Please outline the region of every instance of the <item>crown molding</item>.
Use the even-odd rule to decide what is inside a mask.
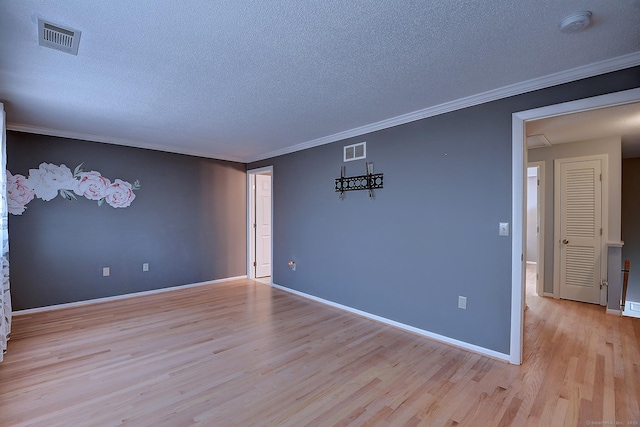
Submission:
[[[176,146],[169,147],[161,145],[111,137],[102,136],[91,134],[67,131],[56,129],[9,122],[5,124],[7,130],[65,138],[88,141],[153,150],[171,153],[188,155],[242,163],[246,163],[245,159],[214,153],[208,150],[191,150]]]
[[[188,149],[178,146],[167,146],[137,141],[43,127],[7,122],[5,126],[7,130],[82,140],[188,155],[244,163],[249,163],[299,151],[370,133],[434,116],[533,91],[590,77],[640,65],[640,51],[533,79],[448,102],[334,134],[279,149],[255,156],[237,157],[212,152],[208,150],[196,150]]]
[[[590,77],[640,65],[640,51],[618,57],[586,65],[495,89],[423,109],[331,135],[301,143],[245,159],[247,163],[270,158],[303,150],[358,136],[430,117],[489,102]]]

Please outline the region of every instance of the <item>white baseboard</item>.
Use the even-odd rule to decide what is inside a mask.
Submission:
[[[606,310],[606,314],[610,314],[619,316],[621,315],[621,311],[617,309],[611,309],[607,308]]]
[[[13,311],[11,316],[18,316],[50,311],[68,308],[88,305],[105,302],[126,299],[146,295],[150,295],[162,293],[180,289],[184,289],[201,286],[224,282],[243,279],[247,279],[247,275],[238,276],[190,284],[157,289],[100,298],[68,303],[59,304],[48,306],[29,309]]]
[[[411,332],[418,334],[437,341],[477,353],[493,358],[508,362],[511,359],[509,355],[492,350],[431,332],[408,325],[363,311],[327,300],[321,298],[272,283],[272,287],[336,308],[392,326]]]
[[[554,297],[554,293],[552,292],[543,292],[543,296],[545,297],[549,297],[553,298]]]

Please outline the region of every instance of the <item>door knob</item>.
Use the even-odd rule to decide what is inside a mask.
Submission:
[[[566,239],[565,239],[561,242],[564,244],[568,244],[570,242]]]

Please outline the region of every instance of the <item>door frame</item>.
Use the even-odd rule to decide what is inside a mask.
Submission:
[[[273,232],[274,205],[273,198],[273,190],[274,178],[273,165],[255,169],[247,170],[247,279],[256,279],[256,270],[254,266],[255,258],[256,234],[253,225],[255,222],[255,206],[256,202],[255,197],[255,176],[262,174],[269,174],[271,178],[271,258],[270,276],[273,278],[273,243],[274,239]]]
[[[537,261],[536,272],[538,276],[536,286],[536,292],[538,296],[545,296],[544,289],[545,264],[544,260],[545,252],[545,238],[545,199],[546,195],[545,190],[545,161],[537,161],[527,163],[527,169],[532,167],[537,169],[537,178],[539,183],[537,186],[537,210],[538,218],[537,220],[539,229],[537,236]],[[525,211],[525,219],[526,217],[526,209]]]
[[[527,121],[551,117],[636,102],[640,99],[640,88],[623,91],[518,112],[512,114],[512,238],[512,283],[511,316],[510,351],[509,360],[511,364],[522,364],[524,328],[524,311],[525,281],[524,258],[526,237],[524,224],[526,211],[526,174],[527,156],[525,126]]]
[[[554,245],[561,240],[561,223],[560,219],[561,213],[561,205],[559,186],[560,185],[559,178],[561,164],[584,161],[599,160],[601,170],[602,178],[600,183],[601,187],[601,223],[602,233],[600,241],[600,279],[606,276],[608,260],[607,257],[607,236],[609,236],[608,224],[609,210],[609,205],[608,184],[609,180],[608,159],[608,154],[592,155],[558,159],[554,159]],[[560,250],[554,250],[554,264],[553,297],[559,300],[560,296]],[[607,304],[607,300],[606,289],[601,289],[599,299],[599,304],[603,306]]]

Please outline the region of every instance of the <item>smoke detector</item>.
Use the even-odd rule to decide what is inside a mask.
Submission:
[[[589,11],[581,11],[583,12],[578,12],[568,15],[561,21],[560,26],[561,31],[565,33],[571,33],[580,31],[586,28],[590,25],[591,21],[592,13]]]
[[[51,48],[74,55],[78,55],[78,50],[81,32],[77,30],[68,27],[64,27],[46,21],[41,18],[38,18],[38,37],[40,46]]]

